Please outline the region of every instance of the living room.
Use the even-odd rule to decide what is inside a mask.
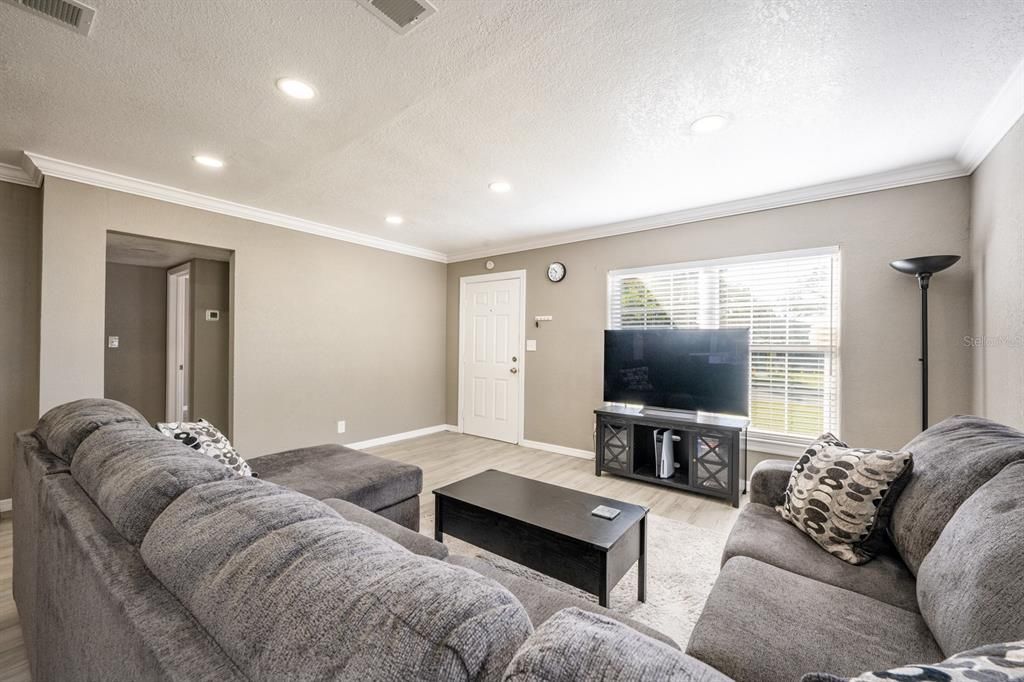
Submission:
[[[387,0],[131,3],[121,0],[10,0],[0,4],[0,330],[0,428],[10,444],[0,454],[0,680],[284,679],[729,680],[1024,679],[1024,433],[1024,4],[1016,0],[753,1]]]

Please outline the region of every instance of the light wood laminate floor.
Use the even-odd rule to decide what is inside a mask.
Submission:
[[[593,460],[540,451],[467,435],[445,432],[370,449],[375,454],[420,466],[424,472],[423,492],[420,497],[421,519],[432,512],[434,503],[432,490],[488,469],[494,469],[649,507],[654,514],[725,532],[732,527],[738,513],[727,501],[689,493],[606,474],[600,477],[595,476]]]
[[[421,497],[421,515],[426,518],[433,510],[432,490],[488,469],[495,469],[650,507],[654,514],[725,532],[733,525],[738,513],[728,502],[609,475],[595,477],[593,461],[535,450],[462,434],[439,433],[370,449],[375,454],[420,466],[424,472],[424,488]],[[11,592],[12,554],[12,523],[8,512],[0,522],[0,682],[22,682],[30,680],[17,613]],[[423,522],[424,533],[431,534],[432,523]],[[257,458],[253,460],[253,469],[260,470]]]

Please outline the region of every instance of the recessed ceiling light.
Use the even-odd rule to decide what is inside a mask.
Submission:
[[[281,78],[276,81],[276,85],[278,89],[287,95],[294,98],[306,100],[314,98],[316,93],[313,87],[301,81],[291,78]]]
[[[506,193],[511,191],[512,187],[510,183],[503,181],[490,182],[489,187],[491,191],[499,193]]]
[[[728,116],[716,114],[701,117],[692,122],[690,126],[691,131],[697,134],[706,134],[716,132],[722,130],[729,124],[730,120]]]
[[[399,225],[403,223],[404,219],[398,215],[388,215],[385,219],[387,223],[395,225]]]
[[[195,155],[193,158],[195,162],[201,165],[213,168],[220,168],[224,166],[224,162],[220,159],[209,155]]]

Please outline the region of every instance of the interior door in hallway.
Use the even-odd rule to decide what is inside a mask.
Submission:
[[[189,356],[191,339],[190,328],[190,265],[186,263],[168,270],[167,294],[168,298],[167,349],[166,418],[169,422],[188,421],[191,416],[189,406]]]
[[[462,379],[461,388],[462,429],[464,433],[515,443],[520,439],[522,375],[522,314],[523,278],[517,275],[507,279],[496,279],[501,275],[467,278],[464,283],[461,312],[463,342],[461,346]]]

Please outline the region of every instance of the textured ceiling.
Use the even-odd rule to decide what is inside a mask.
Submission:
[[[398,36],[351,0],[280,0],[91,0],[98,10],[91,35],[86,38],[0,2],[0,162],[19,164],[24,150],[443,252],[462,251],[952,158],[985,108],[1024,56],[1024,2],[1016,0],[745,0],[437,0],[438,13],[410,35]],[[320,96],[309,102],[290,101],[275,90],[274,80],[288,74],[314,83]],[[692,136],[689,121],[712,112],[728,112],[735,122],[718,135]],[[190,156],[201,151],[224,156],[227,166],[218,172],[196,166]],[[489,180],[510,180],[515,191],[501,196],[487,191]],[[383,223],[389,212],[406,216],[401,227]]]
[[[218,261],[229,261],[233,252],[215,247],[146,237],[137,235],[114,232],[107,232],[106,261],[112,263],[163,268],[169,268],[197,258]]]

